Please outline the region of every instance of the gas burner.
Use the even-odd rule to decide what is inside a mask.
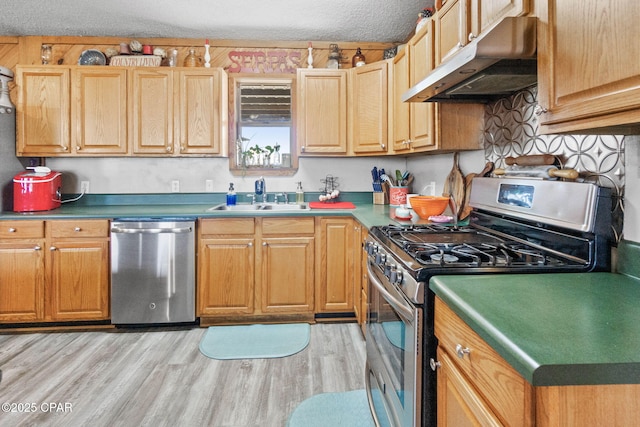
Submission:
[[[459,258],[453,255],[446,253],[435,253],[430,255],[431,260],[434,262],[441,264],[453,263],[457,262]]]

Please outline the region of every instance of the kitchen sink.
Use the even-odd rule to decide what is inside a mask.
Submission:
[[[291,211],[310,210],[308,204],[297,204],[289,203],[285,204],[267,203],[257,203],[255,204],[240,204],[232,205],[220,204],[207,209],[207,211]]]

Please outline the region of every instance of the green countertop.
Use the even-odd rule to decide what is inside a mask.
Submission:
[[[640,280],[624,274],[606,273],[565,273],[561,274],[477,275],[439,276],[431,278],[430,287],[439,297],[528,381],[535,386],[640,383]]]
[[[145,218],[192,217],[203,218],[212,217],[283,216],[352,216],[368,228],[378,225],[383,225],[395,222],[403,224],[411,223],[411,221],[397,221],[393,216],[394,208],[387,205],[375,205],[371,203],[371,193],[342,193],[341,200],[355,203],[356,209],[319,209],[280,211],[208,211],[209,207],[224,203],[225,193],[204,193],[202,194],[146,194],[124,195],[88,195],[76,202],[64,203],[57,209],[33,213],[0,212],[0,219],[40,219],[99,218]],[[307,201],[317,200],[317,196],[308,193]]]

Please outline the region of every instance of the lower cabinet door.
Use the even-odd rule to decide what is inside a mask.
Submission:
[[[108,239],[90,240],[84,239],[80,241],[53,242],[50,248],[51,260],[51,319],[55,321],[72,320],[101,320],[109,318],[109,254]]]
[[[0,243],[0,322],[8,323],[15,322],[30,322],[42,320],[44,316],[44,293],[45,275],[43,241],[39,240],[4,243]]]

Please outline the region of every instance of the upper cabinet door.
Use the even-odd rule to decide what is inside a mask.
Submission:
[[[176,80],[179,87],[177,91],[180,97],[175,114],[176,121],[175,126],[176,135],[175,139],[179,145],[176,149],[177,154],[221,154],[223,149],[227,149],[226,138],[227,131],[226,122],[226,105],[227,81],[226,74],[223,70],[201,69],[195,69],[187,71],[180,71]],[[220,98],[224,96],[224,106]]]
[[[297,132],[299,156],[318,154],[322,155],[337,154],[347,154],[347,70],[311,69],[297,69]]]
[[[581,132],[607,129],[614,132],[638,133],[640,120],[640,37],[640,27],[636,21],[640,13],[640,3],[635,0],[569,2],[558,0],[548,0],[537,3],[537,12],[539,16],[538,35],[538,113],[541,133]]]
[[[351,69],[352,75],[352,97],[351,110],[354,116],[350,122],[353,133],[353,153],[358,154],[386,154],[388,150],[388,142],[389,138],[388,129],[388,98],[389,86],[388,71],[389,61],[379,61],[374,63]]]
[[[37,156],[64,155],[70,153],[70,70],[66,67],[26,67],[16,66],[17,103],[16,156]]]
[[[482,0],[466,0],[470,2],[470,31],[466,39],[469,41],[478,36],[502,18],[508,16],[523,16],[529,13],[531,8],[530,3],[534,0],[494,0],[490,1]]]
[[[174,91],[172,70],[151,69],[147,70],[139,68],[131,71],[131,97],[129,113],[131,124],[131,138],[133,150],[133,154],[159,154],[172,155],[174,151],[173,126],[173,118]]]
[[[468,0],[448,0],[434,16],[436,23],[436,66],[448,59],[468,43],[467,36],[469,32],[470,24],[469,4]]]
[[[122,155],[127,153],[127,72],[125,68],[111,67],[78,67],[72,68],[72,79],[71,94],[73,102],[71,110],[74,127],[72,137],[72,149],[74,153],[80,155],[84,154],[91,155],[105,154],[110,155]]]

